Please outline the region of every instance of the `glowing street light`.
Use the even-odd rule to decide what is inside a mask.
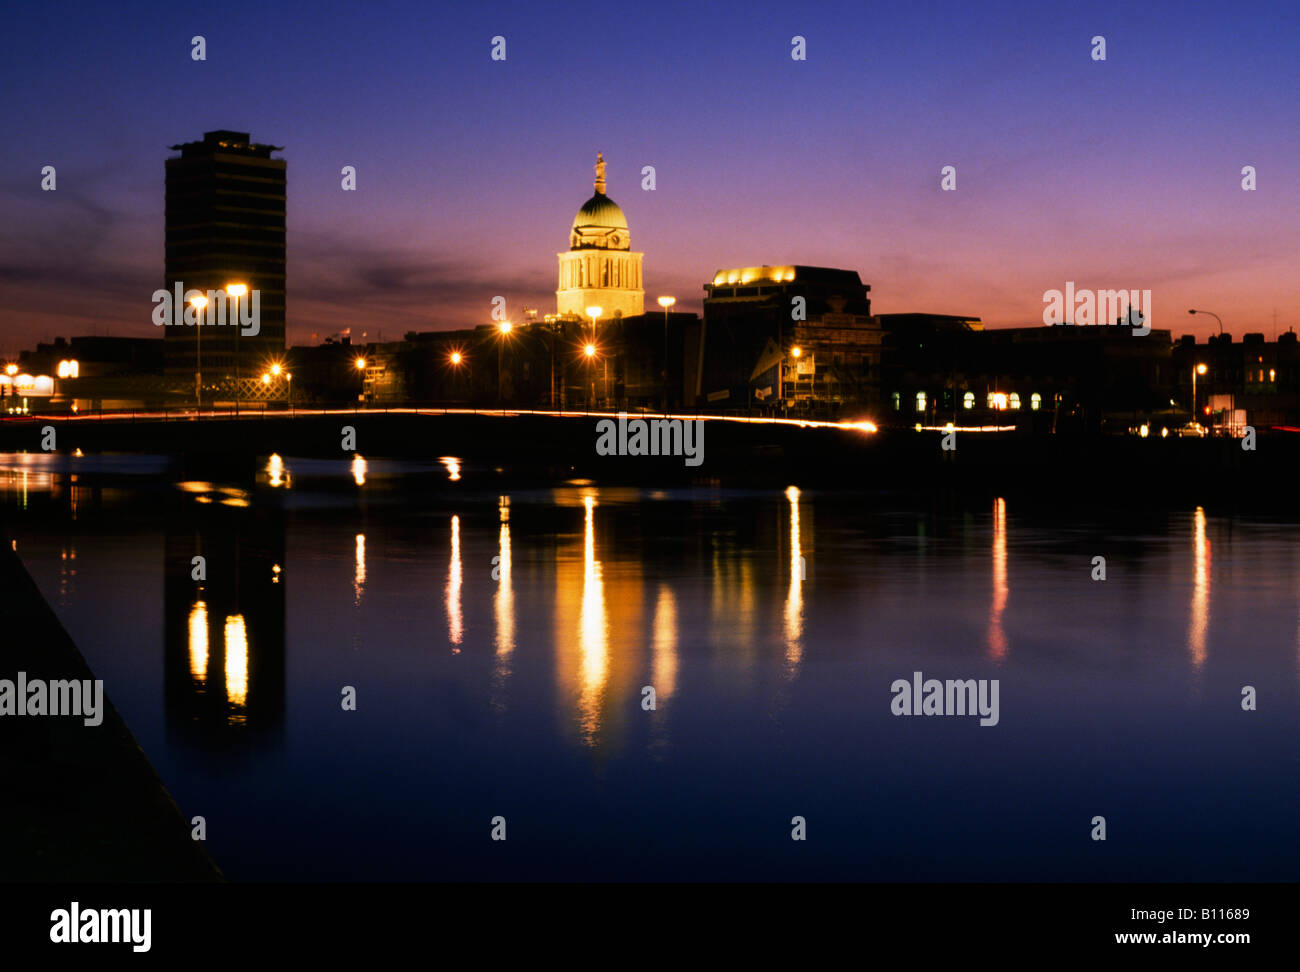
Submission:
[[[229,282],[225,288],[226,294],[235,299],[236,312],[234,318],[236,326],[235,331],[235,342],[236,346],[235,353],[236,417],[238,417],[242,391],[240,383],[240,337],[242,333],[242,327],[240,327],[237,308],[239,299],[248,293],[248,288],[246,284],[239,282]]]
[[[203,321],[203,312],[209,303],[207,297],[201,294],[197,294],[190,299],[190,304],[196,311],[197,326],[196,331],[196,408],[201,408],[201,340]]]
[[[460,365],[463,360],[462,354],[458,351],[454,351],[449,355],[449,360],[452,365]]]
[[[663,385],[664,413],[668,411],[669,404],[668,383],[668,319],[669,309],[676,304],[676,298],[672,296],[661,296],[657,298],[657,302],[664,310],[664,358],[662,376]]]
[[[511,322],[507,321],[501,321],[498,325],[499,338],[498,351],[498,405],[502,405],[503,397],[502,377],[503,371],[503,351],[505,343],[511,333],[513,326]]]
[[[12,377],[18,373],[18,365],[14,364],[7,364],[5,368],[5,373]]]
[[[355,359],[354,364],[355,368],[360,371],[364,371],[366,367],[366,359],[360,356]]]
[[[594,383],[594,376],[591,372],[591,365],[593,364],[598,352],[598,348],[594,342],[588,342],[583,347],[582,352],[587,362],[590,382],[590,388],[589,409],[594,402],[595,396]]]
[[[1197,404],[1197,395],[1196,391],[1197,375],[1206,375],[1207,367],[1204,363],[1198,363],[1192,370],[1192,397],[1191,410],[1192,420],[1196,422]]]
[[[597,331],[598,321],[603,312],[603,308],[599,304],[585,307],[586,313],[592,320],[592,339],[593,343],[597,339],[598,335]],[[607,365],[606,362],[604,384],[605,384],[604,395],[607,404],[608,402],[608,388]],[[592,397],[594,398],[594,386]]]

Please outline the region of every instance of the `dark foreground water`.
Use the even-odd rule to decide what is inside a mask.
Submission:
[[[510,487],[492,470],[463,469],[453,460],[428,464],[269,463],[256,484],[185,480],[160,458],[0,456],[0,490],[20,554],[187,816],[204,816],[210,853],[233,880],[615,879],[1122,880],[1293,880],[1300,869],[1300,527],[1291,522],[1222,517],[1198,508],[1148,512],[1019,509],[1001,499],[768,491]],[[978,716],[893,716],[892,682],[922,678],[999,680],[998,724],[982,726]],[[1256,688],[1258,710],[1242,711],[1243,686]],[[1093,841],[1093,817],[1105,816],[1107,840]],[[807,840],[792,841],[793,817],[804,817]],[[1096,556],[1106,557],[1106,581],[1092,580]],[[506,841],[492,840],[495,817],[504,818]],[[356,711],[343,709],[345,686],[355,690]]]

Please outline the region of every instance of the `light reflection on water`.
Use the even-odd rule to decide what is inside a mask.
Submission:
[[[493,877],[850,877],[884,879],[1251,879],[1295,869],[1300,857],[1285,837],[1300,785],[1280,772],[1295,734],[1300,646],[1300,533],[1293,524],[1223,520],[1201,508],[1134,525],[1067,522],[998,497],[959,506],[882,504],[820,493],[607,489],[587,483],[557,488],[472,490],[474,475],[434,466],[440,493],[421,487],[370,503],[351,463],[329,472],[348,494],[314,493],[311,464],[286,459],[260,492],[200,480],[140,501],[129,489],[0,460],[0,500],[13,512],[17,547],[184,810],[224,818],[211,850],[232,877],[382,879]],[[1002,678],[1000,726],[890,718],[888,685],[918,670],[941,677]],[[1126,823],[1124,864],[1090,854],[1067,821],[1100,808]],[[478,827],[499,811],[531,838],[518,858],[484,857]],[[817,821],[820,840],[798,858],[785,856],[786,822],[795,811]],[[1243,714],[1237,702],[1246,683],[1272,696],[1259,712]],[[357,712],[340,712],[339,688],[359,685]],[[1107,554],[1109,580],[1090,580],[1091,556]],[[1212,752],[1223,785],[1209,786],[1205,761]],[[213,496],[246,499],[247,507],[196,502]],[[192,557],[203,554],[208,576],[195,580]]]

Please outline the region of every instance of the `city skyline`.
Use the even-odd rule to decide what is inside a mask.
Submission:
[[[489,323],[493,296],[505,296],[511,317],[527,306],[555,309],[555,254],[564,250],[571,216],[587,195],[596,151],[608,161],[609,196],[624,210],[645,264],[645,296],[675,295],[679,311],[700,311],[704,285],[720,267],[801,264],[853,269],[871,286],[874,311],[980,315],[990,328],[1040,322],[1043,293],[1074,280],[1080,288],[1139,287],[1153,291],[1153,327],[1205,337],[1218,331],[1213,319],[1187,316],[1190,306],[1216,310],[1230,333],[1286,331],[1300,290],[1293,257],[1300,235],[1289,215],[1300,200],[1293,129],[1279,124],[1300,73],[1286,51],[1297,13],[1273,11],[1251,18],[1219,3],[1133,11],[1114,3],[1080,17],[1005,3],[976,14],[891,11],[882,17],[845,7],[798,13],[763,4],[739,18],[681,8],[642,25],[633,7],[613,3],[589,14],[599,40],[572,57],[573,24],[535,11],[452,11],[438,17],[398,3],[421,29],[399,33],[352,10],[306,25],[281,12],[234,5],[218,26],[165,9],[103,14],[66,5],[98,45],[53,34],[31,10],[18,13],[5,70],[38,95],[15,106],[15,127],[30,134],[3,147],[9,220],[0,244],[8,317],[3,350],[86,332],[158,338],[148,316],[161,265],[165,147],[225,127],[280,146],[288,167],[288,341],[300,345],[348,327],[370,339]],[[108,78],[117,86],[88,114],[83,93]],[[957,167],[957,191],[939,190],[942,166]],[[40,191],[43,165],[57,167],[57,191]],[[340,189],[342,166],[356,166],[358,191]],[[1107,61],[1091,60],[1089,39],[1107,37]],[[1243,192],[1240,169],[1255,166],[1259,188]],[[191,60],[191,36],[205,36],[207,60]],[[793,36],[806,38],[807,61],[790,58]],[[505,37],[506,60],[491,60],[492,37]],[[642,190],[642,166],[655,166],[655,191]]]

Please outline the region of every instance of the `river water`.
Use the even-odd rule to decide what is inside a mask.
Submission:
[[[191,480],[163,457],[58,457],[0,455],[0,494],[16,549],[186,815],[204,817],[209,852],[232,880],[1294,880],[1300,860],[1294,825],[1300,798],[1300,526],[1288,519],[1235,516],[1197,507],[1161,510],[1018,508],[1003,497],[783,490],[606,488],[587,482],[529,486],[451,458],[425,463],[266,459],[255,482]],[[920,678],[998,681],[997,725],[970,715],[895,715],[893,684]],[[1104,816],[1106,840],[1091,839]]]

